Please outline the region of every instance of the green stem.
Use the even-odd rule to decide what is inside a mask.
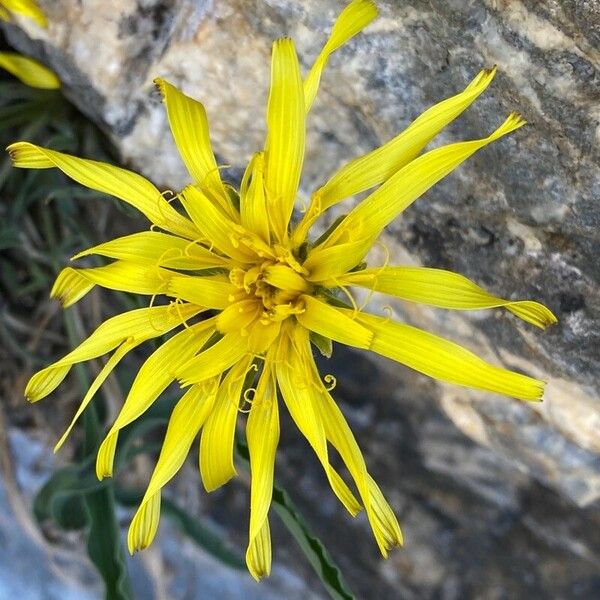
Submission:
[[[87,547],[89,556],[96,566],[105,583],[107,600],[129,600],[133,599],[125,561],[125,554],[121,538],[120,527],[116,518],[114,490],[114,485],[110,483],[100,490],[84,495],[83,499],[90,519]],[[102,432],[96,406],[92,402],[84,412],[84,439],[82,461],[90,457],[97,451],[101,438]],[[70,346],[75,347],[79,343],[72,309],[65,312],[65,323]],[[89,388],[90,382],[85,367],[81,364],[76,364],[75,369],[83,393]]]

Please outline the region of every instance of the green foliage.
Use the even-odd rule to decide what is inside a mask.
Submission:
[[[88,459],[79,464],[69,466],[56,470],[45,484],[39,491],[34,501],[33,508],[34,515],[40,524],[47,520],[51,520],[63,530],[77,530],[85,527],[90,523],[83,499],[86,494],[106,487],[106,483],[98,481],[91,468],[92,460]]]
[[[354,598],[347,585],[340,570],[336,565],[322,542],[311,532],[309,527],[285,490],[278,485],[274,485],[273,494],[273,506],[276,512],[288,530],[294,538],[307,559],[319,577],[329,595],[336,600],[350,600]]]
[[[114,600],[128,600],[132,598],[125,560],[124,549],[120,539],[120,529],[115,512],[114,492],[112,486],[106,486],[105,488],[86,494],[84,499],[90,522],[87,545],[88,554],[104,581],[107,599]]]
[[[93,456],[89,456],[77,464],[68,466],[57,470],[40,490],[34,501],[34,514],[40,525],[50,519],[63,530],[87,530],[87,543],[88,555],[98,570],[105,584],[106,598],[113,600],[129,600],[133,597],[130,592],[120,530],[115,515],[112,481],[98,481],[93,470]]]

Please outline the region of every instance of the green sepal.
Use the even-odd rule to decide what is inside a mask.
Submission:
[[[333,350],[332,340],[316,332],[311,331],[309,335],[310,340],[323,356],[327,358],[331,358]]]

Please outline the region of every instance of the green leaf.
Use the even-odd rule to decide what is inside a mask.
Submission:
[[[346,583],[340,570],[335,564],[322,542],[313,534],[284,489],[274,484],[273,493],[273,506],[276,512],[296,541],[309,562],[321,580],[331,598],[338,600],[353,600],[354,596]]]
[[[80,465],[72,465],[55,471],[50,478],[37,494],[34,500],[33,509],[34,515],[40,523],[48,519],[52,520],[60,527],[65,530],[75,530],[85,528],[88,524],[89,518],[82,500],[85,493],[91,490],[97,489],[104,484],[96,479],[91,472],[86,474]]]
[[[35,517],[40,523],[49,518],[64,530],[75,530],[88,528],[88,554],[105,583],[106,598],[112,600],[131,600],[132,596],[129,589],[123,547],[120,541],[121,532],[114,513],[113,483],[109,480],[98,481],[93,470],[93,457],[89,457],[80,464],[67,466],[56,471],[41,489],[35,498],[33,508]]]
[[[133,597],[130,590],[123,546],[120,542],[121,532],[115,514],[114,495],[112,485],[102,490],[88,494],[83,498],[90,517],[90,527],[87,546],[89,557],[93,562],[105,583],[106,595],[107,600],[131,600]]]

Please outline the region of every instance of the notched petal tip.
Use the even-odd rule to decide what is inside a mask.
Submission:
[[[465,91],[470,90],[474,92],[487,88],[490,84],[494,78],[497,72],[497,67],[498,66],[494,65],[490,68],[483,68],[465,89]]]
[[[36,401],[34,389],[35,387],[35,379],[37,374],[36,372],[29,380],[26,385],[25,389],[23,393],[26,400],[32,403]]]
[[[287,36],[282,36],[282,37],[275,39],[273,43],[273,46],[289,45],[293,45],[294,43],[291,37]]]
[[[118,432],[113,434],[112,429],[105,438],[99,448],[96,461],[96,475],[99,481],[101,481],[105,478],[112,477],[115,453],[118,437]]]
[[[533,323],[542,329],[546,329],[547,327],[558,323],[558,319],[554,313],[547,307],[545,305],[538,302],[531,302],[535,307],[539,323]]]
[[[127,537],[127,542],[128,550],[131,555],[138,551],[142,551],[151,545],[156,535],[160,519],[161,496],[159,491],[149,497],[145,496],[131,522]]]
[[[31,381],[30,381],[27,386],[23,394],[26,401],[32,404],[37,402],[37,401],[41,399],[42,398],[36,398],[35,395],[32,390],[29,389],[30,385],[31,385]]]
[[[490,68],[485,68],[481,71],[480,76],[482,77],[478,78],[477,85],[480,85],[482,80],[486,80],[491,81],[495,76],[497,72],[497,65],[495,64]]]
[[[18,159],[19,154],[26,142],[16,142],[7,146],[5,149],[8,154],[14,166],[18,166],[15,164]]]
[[[130,556],[134,556],[136,553],[141,552],[147,549],[150,545],[142,542],[142,543],[131,545],[130,546],[129,541],[127,545],[128,547],[128,551],[130,555]]]
[[[536,402],[543,402],[544,398],[543,398],[547,382],[539,379],[538,384],[538,395],[535,397],[528,399],[529,401]]]
[[[39,169],[48,168],[54,166],[52,162],[46,154],[44,148],[25,141],[21,141],[10,144],[6,149],[14,167]]]
[[[551,310],[541,303],[533,301],[516,302],[505,307],[516,316],[525,321],[541,329],[545,329],[549,326],[557,323],[558,319]]]
[[[347,5],[334,25],[334,28],[341,23],[343,26],[348,27],[357,23],[358,25],[359,31],[365,27],[379,15],[379,10],[375,0],[354,0],[349,4]]]
[[[545,329],[550,326],[558,323],[558,318],[546,307],[541,304],[539,310],[540,314],[539,319],[539,323],[532,323],[542,329]]]
[[[166,91],[165,89],[167,85],[169,85],[167,81],[161,77],[157,77],[153,79],[153,83],[160,94],[163,101],[165,100]]]
[[[518,111],[514,111],[509,114],[503,126],[506,128],[507,132],[515,130],[527,124],[527,122]]]

